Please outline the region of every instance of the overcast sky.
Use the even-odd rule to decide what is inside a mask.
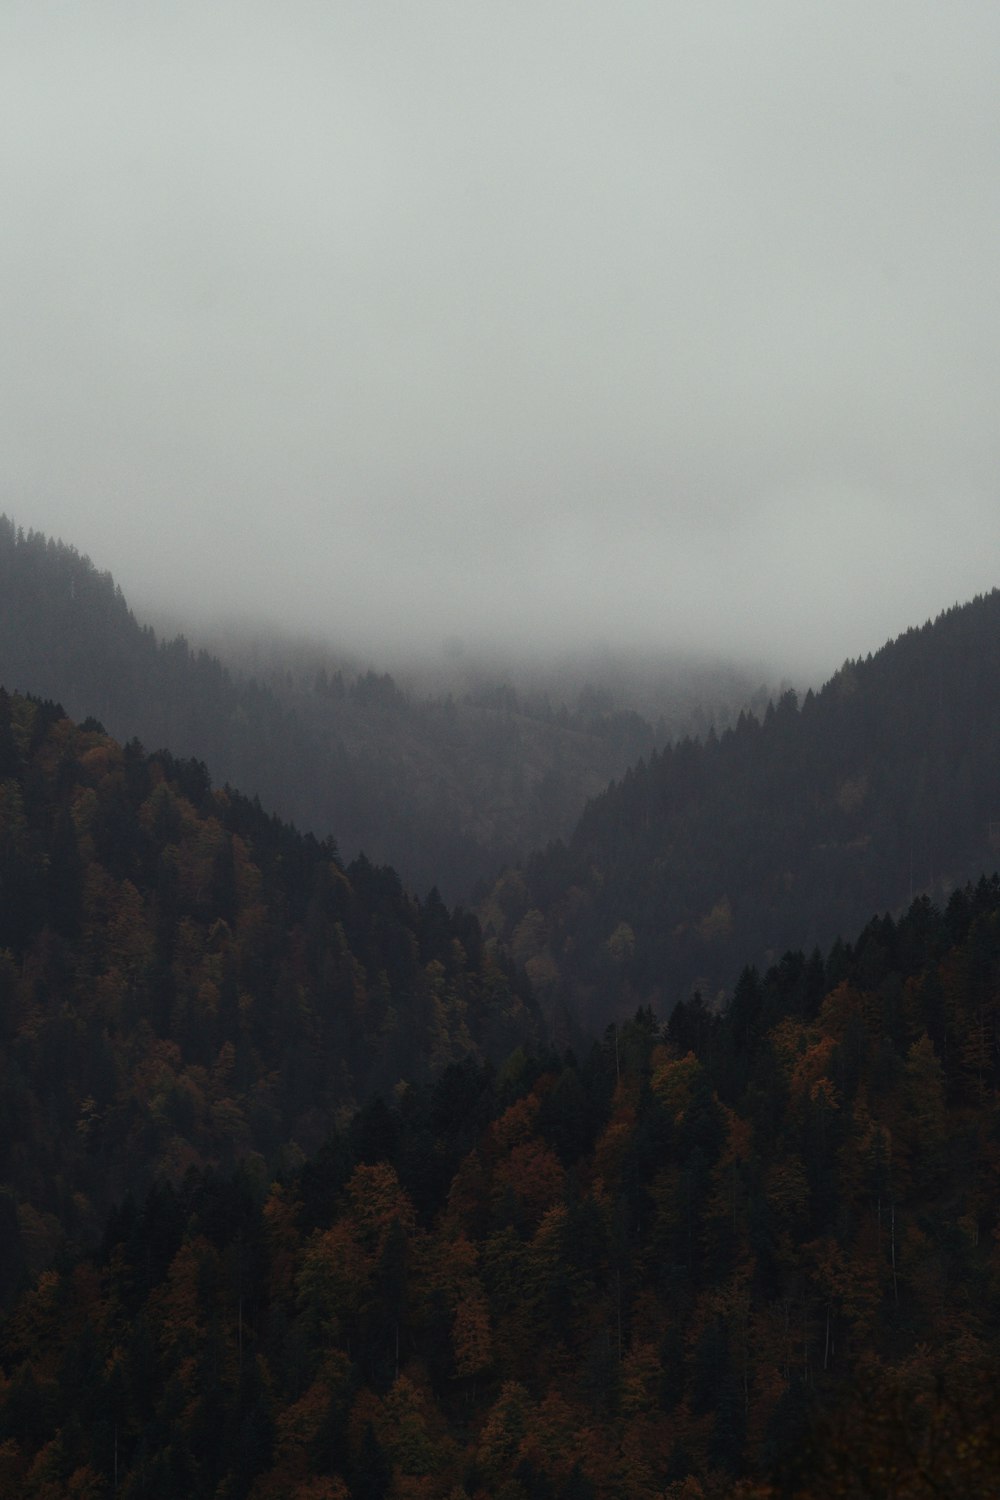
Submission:
[[[1000,9],[995,0],[685,0],[362,0],[158,0],[3,1],[0,11],[0,506],[22,525],[60,535],[114,573],[133,603],[267,614],[294,629],[388,640],[629,641],[748,652],[825,670],[1000,580]]]

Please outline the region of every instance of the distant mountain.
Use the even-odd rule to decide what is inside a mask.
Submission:
[[[1000,593],[993,592],[905,634],[869,658],[848,663],[817,693],[783,695],[762,717],[742,713],[734,729],[656,751],[589,804],[568,841],[555,844],[503,876],[481,909],[486,928],[508,940],[542,994],[595,1025],[647,1002],[663,1014],[697,987],[713,1000],[746,960],[766,967],[791,945],[824,946],[856,928],[871,910],[898,910],[920,892],[939,894],[996,863],[1000,846]]]
[[[33,532],[25,534],[0,516],[0,685],[60,701],[75,718],[95,717],[122,741],[136,736],[147,746],[206,761],[214,778],[260,796],[277,814],[322,837],[333,836],[348,858],[361,850],[376,863],[391,863],[410,887],[422,893],[436,885],[449,900],[468,899],[475,885],[573,826],[588,797],[671,734],[704,720],[699,687],[724,711],[750,698],[750,685],[734,674],[690,671],[678,676],[676,714],[656,725],[585,684],[572,708],[493,680],[467,684],[460,693],[417,698],[383,672],[342,670],[319,653],[276,643],[257,653],[230,639],[231,668],[205,650],[194,650],[182,635],[165,642],[137,621],[112,577],[70,547]]]
[[[539,1039],[537,1014],[524,982],[483,945],[476,918],[406,894],[395,872],[359,860],[344,868],[331,845],[297,833],[233,790],[212,789],[204,765],[117,744],[92,723],[76,726],[56,706],[0,691],[0,1203],[11,1222],[0,1229],[0,1281],[46,1264],[66,1236],[84,1241],[98,1232],[109,1205],[161,1175],[178,1181],[188,1167],[245,1166],[263,1174],[320,1146],[337,1118],[380,1091],[388,1095],[437,1075],[453,1061],[498,1059]]]

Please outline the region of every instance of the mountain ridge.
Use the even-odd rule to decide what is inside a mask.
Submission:
[[[788,946],[824,946],[858,926],[870,910],[900,910],[920,891],[937,896],[994,864],[1000,844],[1000,593],[993,591],[902,634],[870,657],[846,663],[818,692],[784,693],[760,719],[743,713],[732,730],[658,749],[587,805],[572,834],[504,875],[479,908],[486,930],[506,940],[551,1002],[596,1021],[608,1002],[620,1016],[645,1003],[664,1013],[696,987],[715,1000],[744,960],[767,966]]]

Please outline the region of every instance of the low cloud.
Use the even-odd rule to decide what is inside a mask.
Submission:
[[[134,601],[204,613],[262,613],[292,628],[392,645],[447,635],[564,646],[592,638],[769,656],[782,668],[821,671],[995,582],[1000,527],[995,401],[1000,365],[997,51],[1000,13],[982,4],[804,7],[789,0],[693,7],[557,3],[537,8],[371,3],[324,6],[290,4],[7,6],[0,20],[0,181],[7,221],[0,262],[6,292],[0,353],[0,499],[20,523],[61,534],[113,570]]]

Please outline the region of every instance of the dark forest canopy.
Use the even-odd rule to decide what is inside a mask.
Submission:
[[[760,719],[745,713],[731,730],[657,750],[589,804],[571,836],[505,874],[481,909],[486,929],[504,936],[551,1006],[563,1005],[598,1026],[610,1012],[627,1014],[643,1003],[664,1012],[696,987],[713,1000],[747,958],[765,967],[790,945],[824,946],[855,929],[872,910],[900,911],[920,891],[939,897],[995,862],[1000,836],[1000,594],[995,591],[906,634],[866,659],[847,663],[818,693],[784,694]]]
[[[0,1327],[0,1483],[31,1500],[58,1494],[176,1497],[422,1497],[426,1500],[729,1500],[828,1500],[845,1495],[992,1497],[1000,1470],[995,1373],[1000,1357],[1000,1154],[998,1150],[1000,886],[996,878],[955,893],[942,911],[921,898],[898,923],[882,917],[826,956],[791,953],[764,975],[745,970],[723,1016],[695,1003],[677,1006],[666,1028],[644,1009],[581,1056],[515,1053],[499,1071],[468,1059],[342,1123],[315,1157],[269,1180],[245,1163],[232,1174],[196,1168],[123,1203],[110,1217],[99,1252],[64,1260],[25,1291]]]

